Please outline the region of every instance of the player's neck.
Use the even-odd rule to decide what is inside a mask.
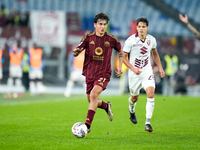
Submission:
[[[143,35],[138,35],[141,40],[145,40],[146,38],[146,34],[141,34]]]
[[[100,37],[103,37],[105,34],[105,32],[103,33],[96,32],[96,35]]]

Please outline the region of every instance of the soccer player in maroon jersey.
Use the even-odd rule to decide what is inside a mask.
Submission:
[[[187,15],[183,16],[184,15],[179,14],[179,17],[181,21],[187,25],[188,29],[194,33],[197,37],[199,40],[200,38],[200,34],[199,30],[198,32],[196,28],[189,23]]]
[[[89,33],[84,36],[79,44],[73,52],[73,54],[75,57],[79,55],[81,51],[85,50],[85,57],[82,75],[86,76],[86,83],[87,85],[86,90],[87,98],[89,103],[89,107],[85,123],[88,129],[88,133],[89,133],[91,129],[90,130],[91,123],[92,125],[93,118],[98,107],[99,108],[104,109],[106,112],[110,121],[114,120],[113,119],[113,114],[111,110],[111,103],[109,102],[105,102],[98,98],[102,91],[105,90],[107,85],[110,80],[112,70],[111,69],[111,64],[112,48],[114,48],[118,53],[119,63],[119,67],[117,71],[116,70],[116,75],[119,76],[122,74],[121,65],[122,67],[123,56],[123,52],[120,43],[116,37],[107,33],[106,30],[109,19],[107,15],[101,12],[102,13],[98,13],[95,17],[94,22],[95,31]]]

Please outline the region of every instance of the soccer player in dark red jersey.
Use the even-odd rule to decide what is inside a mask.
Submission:
[[[98,107],[99,108],[104,109],[106,112],[110,121],[114,120],[113,119],[113,114],[111,110],[111,103],[109,102],[105,102],[98,98],[102,91],[105,90],[107,85],[110,80],[112,70],[111,69],[111,64],[112,48],[114,48],[118,53],[119,63],[119,67],[117,71],[116,70],[116,75],[119,76],[122,74],[122,70],[121,70],[123,58],[123,52],[120,43],[116,37],[107,33],[106,30],[109,19],[107,15],[101,12],[102,13],[98,13],[95,17],[94,22],[95,31],[89,33],[84,36],[79,44],[73,52],[73,54],[75,57],[79,55],[81,51],[85,50],[85,58],[84,62],[82,76],[83,74],[86,78],[86,83],[87,85],[86,90],[87,98],[89,103],[89,107],[85,123],[88,129],[88,133],[89,133],[91,129],[90,130],[91,123],[92,125],[93,118]]]
[[[200,41],[200,34],[199,30],[198,32],[196,28],[189,23],[187,15],[183,16],[184,15],[179,14],[179,17],[181,21],[187,25],[188,29],[194,33],[197,37]]]

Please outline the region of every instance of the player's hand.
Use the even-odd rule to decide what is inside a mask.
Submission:
[[[134,68],[134,70],[131,70],[137,75],[139,75],[141,72],[141,68]]]
[[[83,48],[79,49],[81,48],[75,48],[73,51],[73,56],[76,57],[83,51]]]
[[[183,15],[179,14],[179,17],[182,22],[187,23],[188,23],[188,18],[186,14],[185,17]]]
[[[163,69],[158,70],[160,71],[160,75],[162,79],[165,75],[165,73]]]
[[[116,72],[116,76],[119,77],[123,72],[121,69],[117,68],[118,69],[114,72]]]

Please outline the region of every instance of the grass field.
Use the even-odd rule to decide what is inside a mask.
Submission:
[[[200,98],[188,97],[166,97],[158,95],[155,96],[155,105],[154,114],[151,123],[154,130],[152,133],[144,131],[145,115],[146,95],[141,95],[136,107],[136,113],[138,120],[138,125],[133,125],[129,119],[128,106],[128,99],[129,95],[117,96],[100,96],[105,101],[110,101],[112,104],[112,108],[114,115],[114,120],[110,123],[104,110],[98,109],[94,118],[92,126],[92,131],[84,138],[80,139],[73,136],[71,132],[72,125],[77,122],[84,122],[85,120],[88,107],[88,103],[85,95],[73,96],[67,99],[62,95],[47,94],[47,95],[31,97],[27,93],[24,97],[15,99],[5,99],[0,94],[0,150],[66,150],[76,149],[101,150],[121,150],[144,149],[154,149],[158,150],[163,149],[176,149],[181,150],[200,149],[200,121],[199,117],[200,111]]]

